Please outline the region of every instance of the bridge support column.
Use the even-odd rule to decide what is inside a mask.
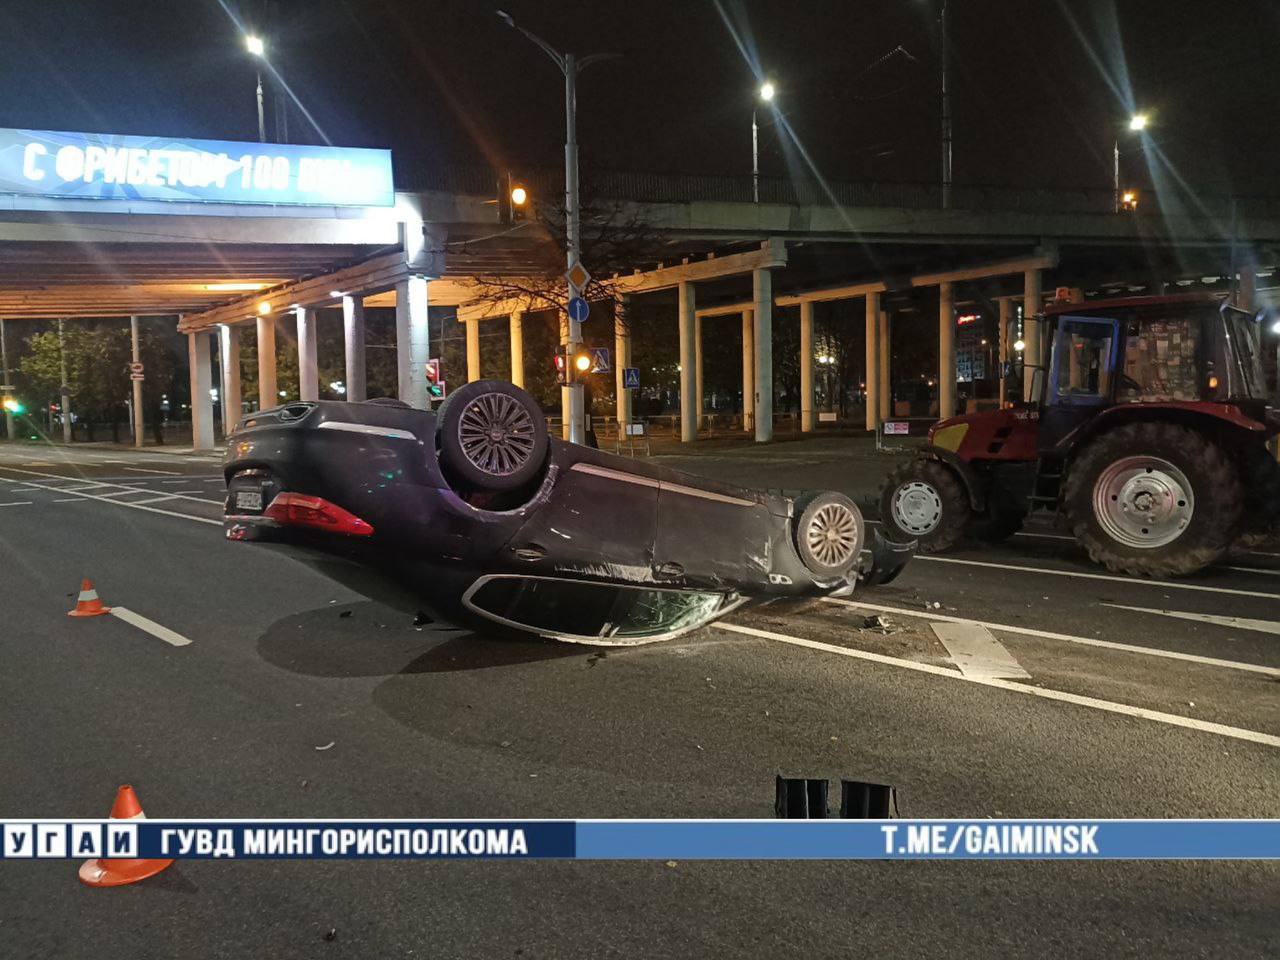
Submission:
[[[998,332],[998,350],[997,354],[999,366],[998,374],[999,382],[999,402],[1001,409],[1007,404],[1007,381],[1005,372],[1010,353],[1010,333],[1013,320],[1013,304],[1011,299],[1003,298],[998,301],[999,309]]]
[[[888,311],[881,309],[879,319],[879,377],[878,381],[879,391],[879,413],[881,424],[892,416],[891,403],[890,368],[891,356],[891,341],[890,320]]]
[[[352,403],[367,400],[366,348],[365,327],[365,310],[363,297],[359,295],[342,297],[344,329],[345,383],[345,398]]]
[[[220,361],[222,380],[220,393],[224,436],[230,435],[240,418],[242,403],[240,353],[240,331],[238,326],[222,323],[219,327],[220,339]],[[135,445],[142,446],[140,435]],[[135,423],[141,423],[140,419],[135,415]]]
[[[188,333],[190,383],[193,447],[198,450],[212,450],[214,446],[214,426],[213,417],[211,359],[211,336],[207,331]]]
[[[754,380],[755,364],[754,341],[754,311],[749,309],[742,312],[742,416],[743,430],[749,433],[754,431]]]
[[[1034,320],[1041,309],[1042,294],[1040,269],[1031,269],[1024,272],[1023,331],[1024,348],[1023,355],[1023,398],[1029,401],[1033,399],[1034,373],[1043,365],[1041,337],[1041,325]]]
[[[880,293],[871,292],[866,295],[864,324],[865,330],[865,426],[868,431],[875,432],[880,424],[879,409],[880,390],[879,383],[881,360],[880,326],[881,320]]]
[[[278,390],[276,352],[276,331],[274,317],[260,315],[256,321],[256,340],[259,396],[258,405],[260,410],[269,409],[279,405],[280,401]]]
[[[632,413],[632,392],[624,387],[624,369],[632,365],[631,359],[630,304],[630,297],[623,296],[615,304],[615,369],[616,417],[620,434],[625,434],[625,425],[631,423]]]
[[[800,412],[802,432],[812,432],[815,427],[814,353],[813,336],[813,324],[814,304],[809,300],[800,303]]]
[[[938,382],[939,418],[952,417],[956,411],[956,359],[955,340],[954,287],[950,281],[944,281],[939,286],[939,363]]]
[[[704,378],[702,324],[702,318],[695,315],[694,321],[695,371],[696,419],[699,431],[704,426]]]
[[[299,306],[296,310],[297,341],[299,376],[299,398],[304,401],[318,401],[318,356],[316,323],[317,315],[315,310]]]
[[[481,379],[480,338],[479,321],[472,319],[465,321],[466,333],[466,350],[467,376],[468,382],[474,382]]]
[[[753,310],[754,374],[753,381],[755,401],[754,406],[755,438],[757,442],[770,442],[773,437],[773,375],[772,352],[772,277],[769,268],[753,269]]]
[[[680,413],[682,442],[691,442],[697,440],[698,422],[698,404],[695,397],[697,383],[696,298],[694,285],[690,282],[680,282],[678,286],[678,324],[680,367]]]
[[[428,298],[427,281],[422,277],[411,277],[396,284],[396,338],[399,398],[414,407],[426,410],[429,406],[425,364],[429,356]]]
[[[1257,309],[1256,304],[1256,267],[1250,263],[1241,266],[1239,273],[1239,282],[1235,299],[1235,304],[1238,308],[1252,313]]]
[[[523,353],[523,331],[522,327],[523,311],[512,311],[509,317],[509,331],[511,366],[511,381],[516,387],[524,388],[525,380]]]

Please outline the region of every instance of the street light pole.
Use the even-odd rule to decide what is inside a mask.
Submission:
[[[259,142],[266,143],[264,111],[264,99],[261,75],[261,70],[259,67],[256,72],[257,73],[256,96],[259,134]]]
[[[5,324],[4,319],[0,317],[0,388],[0,400],[6,399],[12,395],[9,379],[9,370],[5,332]],[[12,411],[6,405],[5,410],[6,439],[11,440],[15,439]]]
[[[259,142],[266,143],[264,108],[264,96],[260,63],[256,68],[256,96],[259,134]],[[265,41],[257,35],[249,34],[244,37],[246,48],[251,55],[260,60],[265,56]]]
[[[950,71],[947,0],[941,0],[940,11],[941,56],[941,128],[942,150],[942,204],[944,209],[951,209],[952,172],[952,130],[949,75]]]
[[[759,203],[759,165],[758,124],[757,119],[758,105],[753,105],[752,116],[752,166],[753,202]],[[772,82],[766,81],[758,88],[758,100],[767,103],[772,101],[776,91]]]
[[[64,320],[59,318],[57,328],[57,332],[59,348],[60,370],[61,379],[60,392],[63,442],[69,445],[72,441],[72,426],[70,406],[70,388],[68,382],[68,372],[66,358],[64,334]]]
[[[580,204],[578,178],[578,149],[576,133],[576,75],[592,63],[615,56],[611,54],[595,54],[579,59],[573,54],[559,52],[546,41],[516,23],[510,15],[498,9],[495,13],[511,27],[517,30],[546,53],[565,76],[566,139],[565,152],[566,262],[569,273],[580,260]],[[564,439],[580,444],[586,441],[582,385],[577,380],[575,365],[570,361],[582,345],[581,323],[566,314],[566,322],[562,325],[561,345],[565,353],[565,384],[560,391]],[[567,278],[567,300],[579,297],[583,291]]]
[[[1122,198],[1120,178],[1120,139],[1117,135],[1114,143],[1113,152],[1113,177],[1114,199],[1114,212],[1119,213],[1121,210]],[[1145,130],[1148,124],[1148,117],[1144,114],[1135,114],[1130,117],[1128,124],[1128,129],[1133,132],[1141,132]]]

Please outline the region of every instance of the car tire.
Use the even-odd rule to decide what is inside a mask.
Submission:
[[[888,539],[898,542],[916,541],[921,553],[938,553],[951,548],[961,540],[972,517],[969,499],[961,481],[952,470],[937,460],[917,459],[900,467],[891,474],[882,492],[880,503],[881,521]]]
[[[1106,432],[1087,444],[1068,467],[1062,498],[1071,531],[1093,559],[1113,572],[1138,577],[1163,578],[1193,574],[1220,559],[1237,537],[1243,508],[1243,489],[1237,466],[1224,449],[1196,430],[1170,423],[1150,422],[1128,424]]]
[[[865,522],[860,510],[850,498],[838,492],[829,491],[806,496],[796,503],[793,533],[797,553],[807,570],[817,579],[829,579],[844,576],[858,565],[865,538]]]
[[[445,400],[437,414],[437,430],[441,461],[452,478],[468,486],[489,491],[511,491],[526,485],[540,475],[547,455],[548,435],[542,412],[532,397],[523,390],[505,381],[483,380],[469,383],[455,391]]]
[[[1237,545],[1248,548],[1255,548],[1280,544],[1280,465],[1262,443],[1254,441],[1244,447],[1239,458],[1240,472],[1244,485],[1244,512],[1241,535]]]

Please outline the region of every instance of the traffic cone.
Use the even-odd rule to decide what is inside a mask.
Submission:
[[[111,609],[102,603],[90,580],[88,578],[83,579],[75,608],[67,613],[69,617],[91,617],[109,613]]]
[[[173,859],[113,859],[95,858],[84,862],[79,869],[79,879],[88,886],[101,887],[119,886],[137,882],[161,872],[173,863]],[[136,820],[146,818],[131,785],[121,785],[118,790],[110,815],[111,819]]]

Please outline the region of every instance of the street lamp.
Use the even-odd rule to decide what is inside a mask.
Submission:
[[[256,94],[259,134],[259,141],[265,143],[264,99],[260,64],[256,68]],[[265,43],[263,39],[255,34],[245,35],[245,46],[249,53],[256,58],[265,58]]]
[[[580,222],[578,179],[578,152],[576,134],[576,75],[593,63],[618,56],[614,54],[594,54],[579,59],[573,54],[558,51],[546,41],[516,23],[511,15],[501,10],[495,10],[497,16],[540,48],[560,69],[565,79],[566,131],[565,150],[567,265],[571,273],[579,266]],[[583,418],[583,397],[581,385],[575,382],[571,366],[566,372],[566,382],[561,388],[562,409],[570,442],[583,443],[586,439]],[[563,328],[562,345],[570,355],[582,346],[581,323],[569,316]],[[579,297],[582,292],[570,278],[567,291],[569,300]]]
[[[753,202],[759,203],[759,162],[758,137],[757,108],[753,105],[752,118],[752,165],[753,187]],[[774,98],[776,91],[773,83],[769,81],[764,81],[757,91],[759,102],[770,103]]]
[[[1113,153],[1113,177],[1114,199],[1114,212],[1119,213],[1122,208],[1122,198],[1120,184],[1120,157],[1119,136],[1115,141]],[[1131,116],[1127,126],[1129,131],[1140,133],[1146,130],[1150,119],[1146,114],[1139,113]]]

